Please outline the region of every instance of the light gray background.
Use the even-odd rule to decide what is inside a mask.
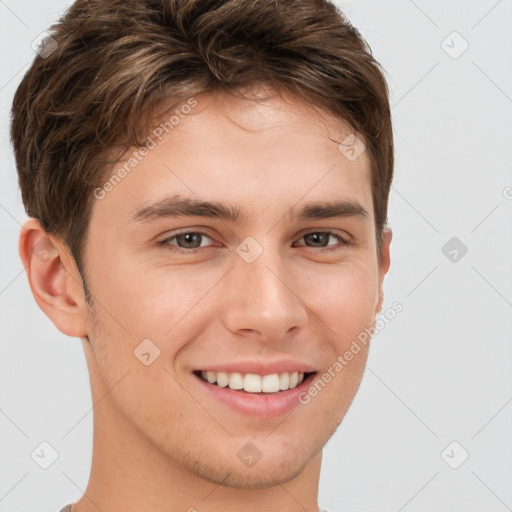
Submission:
[[[386,70],[391,90],[396,147],[396,178],[391,193],[389,219],[394,232],[391,269],[386,279],[384,311],[397,299],[405,309],[375,337],[362,386],[343,423],[325,449],[319,502],[334,512],[406,511],[497,512],[512,510],[512,270],[512,157],[512,0],[472,0],[352,0],[339,4],[365,37]],[[36,306],[16,250],[20,224],[25,220],[8,135],[8,110],[16,87],[32,59],[31,41],[69,5],[69,1],[0,0],[1,73],[0,78],[1,175],[0,198],[1,253],[0,268],[0,512],[54,511],[80,497],[88,481],[92,443],[92,409],[87,370],[80,340],[62,335]],[[44,440],[57,449],[60,457],[45,471],[29,455]],[[467,254],[454,263],[441,250],[454,235],[469,248]],[[464,449],[470,456],[457,470],[446,464],[457,462]],[[453,441],[459,443],[443,460],[441,453]],[[470,47],[455,59],[466,40]]]

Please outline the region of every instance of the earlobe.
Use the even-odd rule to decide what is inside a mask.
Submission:
[[[37,303],[41,309],[62,333],[75,337],[81,337],[86,335],[86,307],[81,278],[75,263],[66,246],[54,235],[46,232],[38,220],[31,218],[24,223],[21,230],[19,240],[19,254],[24,266],[32,293]]]

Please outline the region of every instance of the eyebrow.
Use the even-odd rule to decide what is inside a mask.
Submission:
[[[143,206],[130,216],[130,222],[147,222],[154,221],[164,218],[173,218],[193,216],[226,220],[234,223],[243,221],[247,219],[247,214],[239,207],[215,201],[205,201],[189,198],[182,198],[178,196],[165,198],[153,204]],[[307,203],[297,212],[294,208],[290,209],[284,217],[307,220],[350,217],[356,217],[366,222],[370,217],[368,211],[358,202],[351,200],[339,200],[335,201],[324,201]]]

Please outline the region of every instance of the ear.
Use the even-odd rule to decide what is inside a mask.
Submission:
[[[392,232],[391,228],[385,228],[382,235],[381,256],[379,264],[379,299],[378,304],[376,310],[376,314],[381,311],[384,299],[383,284],[384,278],[388,271],[390,266],[390,245],[392,238]]]
[[[37,219],[31,218],[24,223],[20,232],[18,250],[25,269],[33,296],[41,309],[61,332],[69,336],[78,337],[86,337],[86,319],[87,305],[83,291],[82,280],[75,262],[68,248],[58,237],[46,232]]]

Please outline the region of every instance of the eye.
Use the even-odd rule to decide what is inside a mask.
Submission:
[[[193,252],[191,251],[205,246],[201,243],[204,238],[206,238],[212,241],[212,240],[206,233],[198,231],[194,232],[193,231],[176,234],[163,240],[159,242],[160,245],[165,246],[171,250],[175,250],[178,252]],[[176,249],[168,246],[177,246],[177,249]],[[171,242],[176,239],[176,243]],[[183,248],[183,251],[178,250]]]
[[[315,231],[304,234],[301,238],[312,243],[313,245],[307,247],[318,248],[329,251],[338,249],[340,247],[336,244],[328,244],[328,242],[331,237],[336,239],[342,246],[348,246],[352,245],[352,242],[342,237],[338,233],[331,231]],[[301,245],[306,245],[304,244],[298,244]]]
[[[176,234],[159,242],[159,244],[169,250],[180,253],[192,253],[198,249],[211,246],[211,245],[201,243],[206,239],[213,241],[206,233],[199,231],[189,231]],[[319,249],[319,252],[336,250],[343,246],[349,246],[354,244],[350,241],[342,237],[337,233],[332,231],[313,231],[303,235],[300,239],[312,244],[313,245],[301,244],[297,245],[304,245],[310,248]],[[339,244],[329,244],[329,238],[337,240]]]

